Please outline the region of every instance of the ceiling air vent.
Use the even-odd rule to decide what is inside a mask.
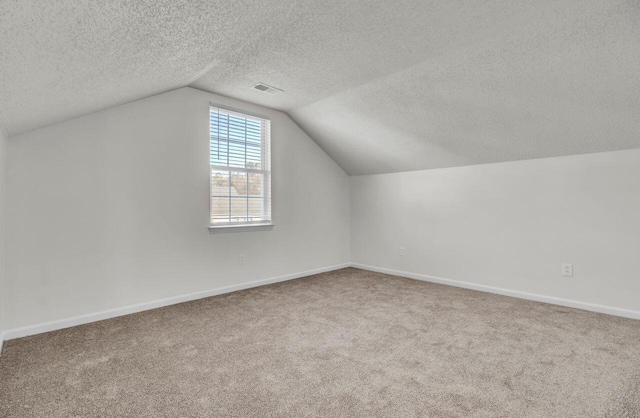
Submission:
[[[271,94],[277,94],[283,92],[283,90],[268,85],[263,83],[258,83],[252,88],[254,89]]]

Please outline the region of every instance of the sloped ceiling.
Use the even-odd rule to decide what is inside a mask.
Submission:
[[[350,174],[381,173],[555,156],[640,147],[640,1],[571,0],[543,0],[532,2],[505,0],[466,1],[404,0],[345,0],[180,1],[0,1],[0,109],[10,136],[66,119],[186,85],[285,111]],[[284,89],[284,93],[273,96],[250,88],[259,81]]]

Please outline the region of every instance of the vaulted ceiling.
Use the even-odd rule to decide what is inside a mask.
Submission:
[[[227,1],[127,0],[0,0],[0,121],[11,136],[74,117],[187,85],[285,111],[351,175],[414,170],[534,158],[640,147],[640,1],[628,0],[541,0],[533,2],[506,0],[463,1],[421,0],[243,0]],[[285,90],[274,96],[251,89],[259,81]]]

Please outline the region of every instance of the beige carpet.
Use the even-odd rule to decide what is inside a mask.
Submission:
[[[92,324],[7,342],[0,363],[0,417],[308,417],[414,417],[640,417],[640,321],[620,318],[346,268],[339,271],[164,308]]]

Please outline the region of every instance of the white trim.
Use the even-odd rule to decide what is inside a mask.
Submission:
[[[79,316],[7,330],[0,334],[0,356],[4,341],[57,330],[103,320],[185,302],[261,286],[300,278],[321,273],[350,267],[423,281],[447,285],[546,303],[634,319],[640,319],[640,312],[631,310],[535,294],[442,278],[426,275],[355,263],[342,263],[342,264],[321,268],[219,288],[137,304]]]
[[[271,121],[271,117],[267,115],[257,112],[249,111],[224,105],[219,105],[214,102],[209,101],[209,106],[227,112],[233,113],[240,117],[245,117],[249,116],[250,118],[260,122],[263,120]]]
[[[356,263],[351,263],[352,267],[375,272],[429,282],[485,292],[551,304],[622,317],[634,319],[640,319],[640,311],[631,310],[609,306],[554,297],[501,288],[467,282],[408,272],[373,266]]]
[[[167,306],[190,301],[261,286],[300,278],[321,273],[350,267],[350,262],[336,265],[270,278],[193,293],[184,295],[176,296],[108,310],[37,324],[13,329],[5,330],[2,336],[4,340],[10,340],[94,322]]]
[[[275,224],[271,223],[240,223],[236,224],[230,224],[210,225],[208,229],[211,234],[221,233],[228,232],[247,232],[268,230],[272,230]]]

